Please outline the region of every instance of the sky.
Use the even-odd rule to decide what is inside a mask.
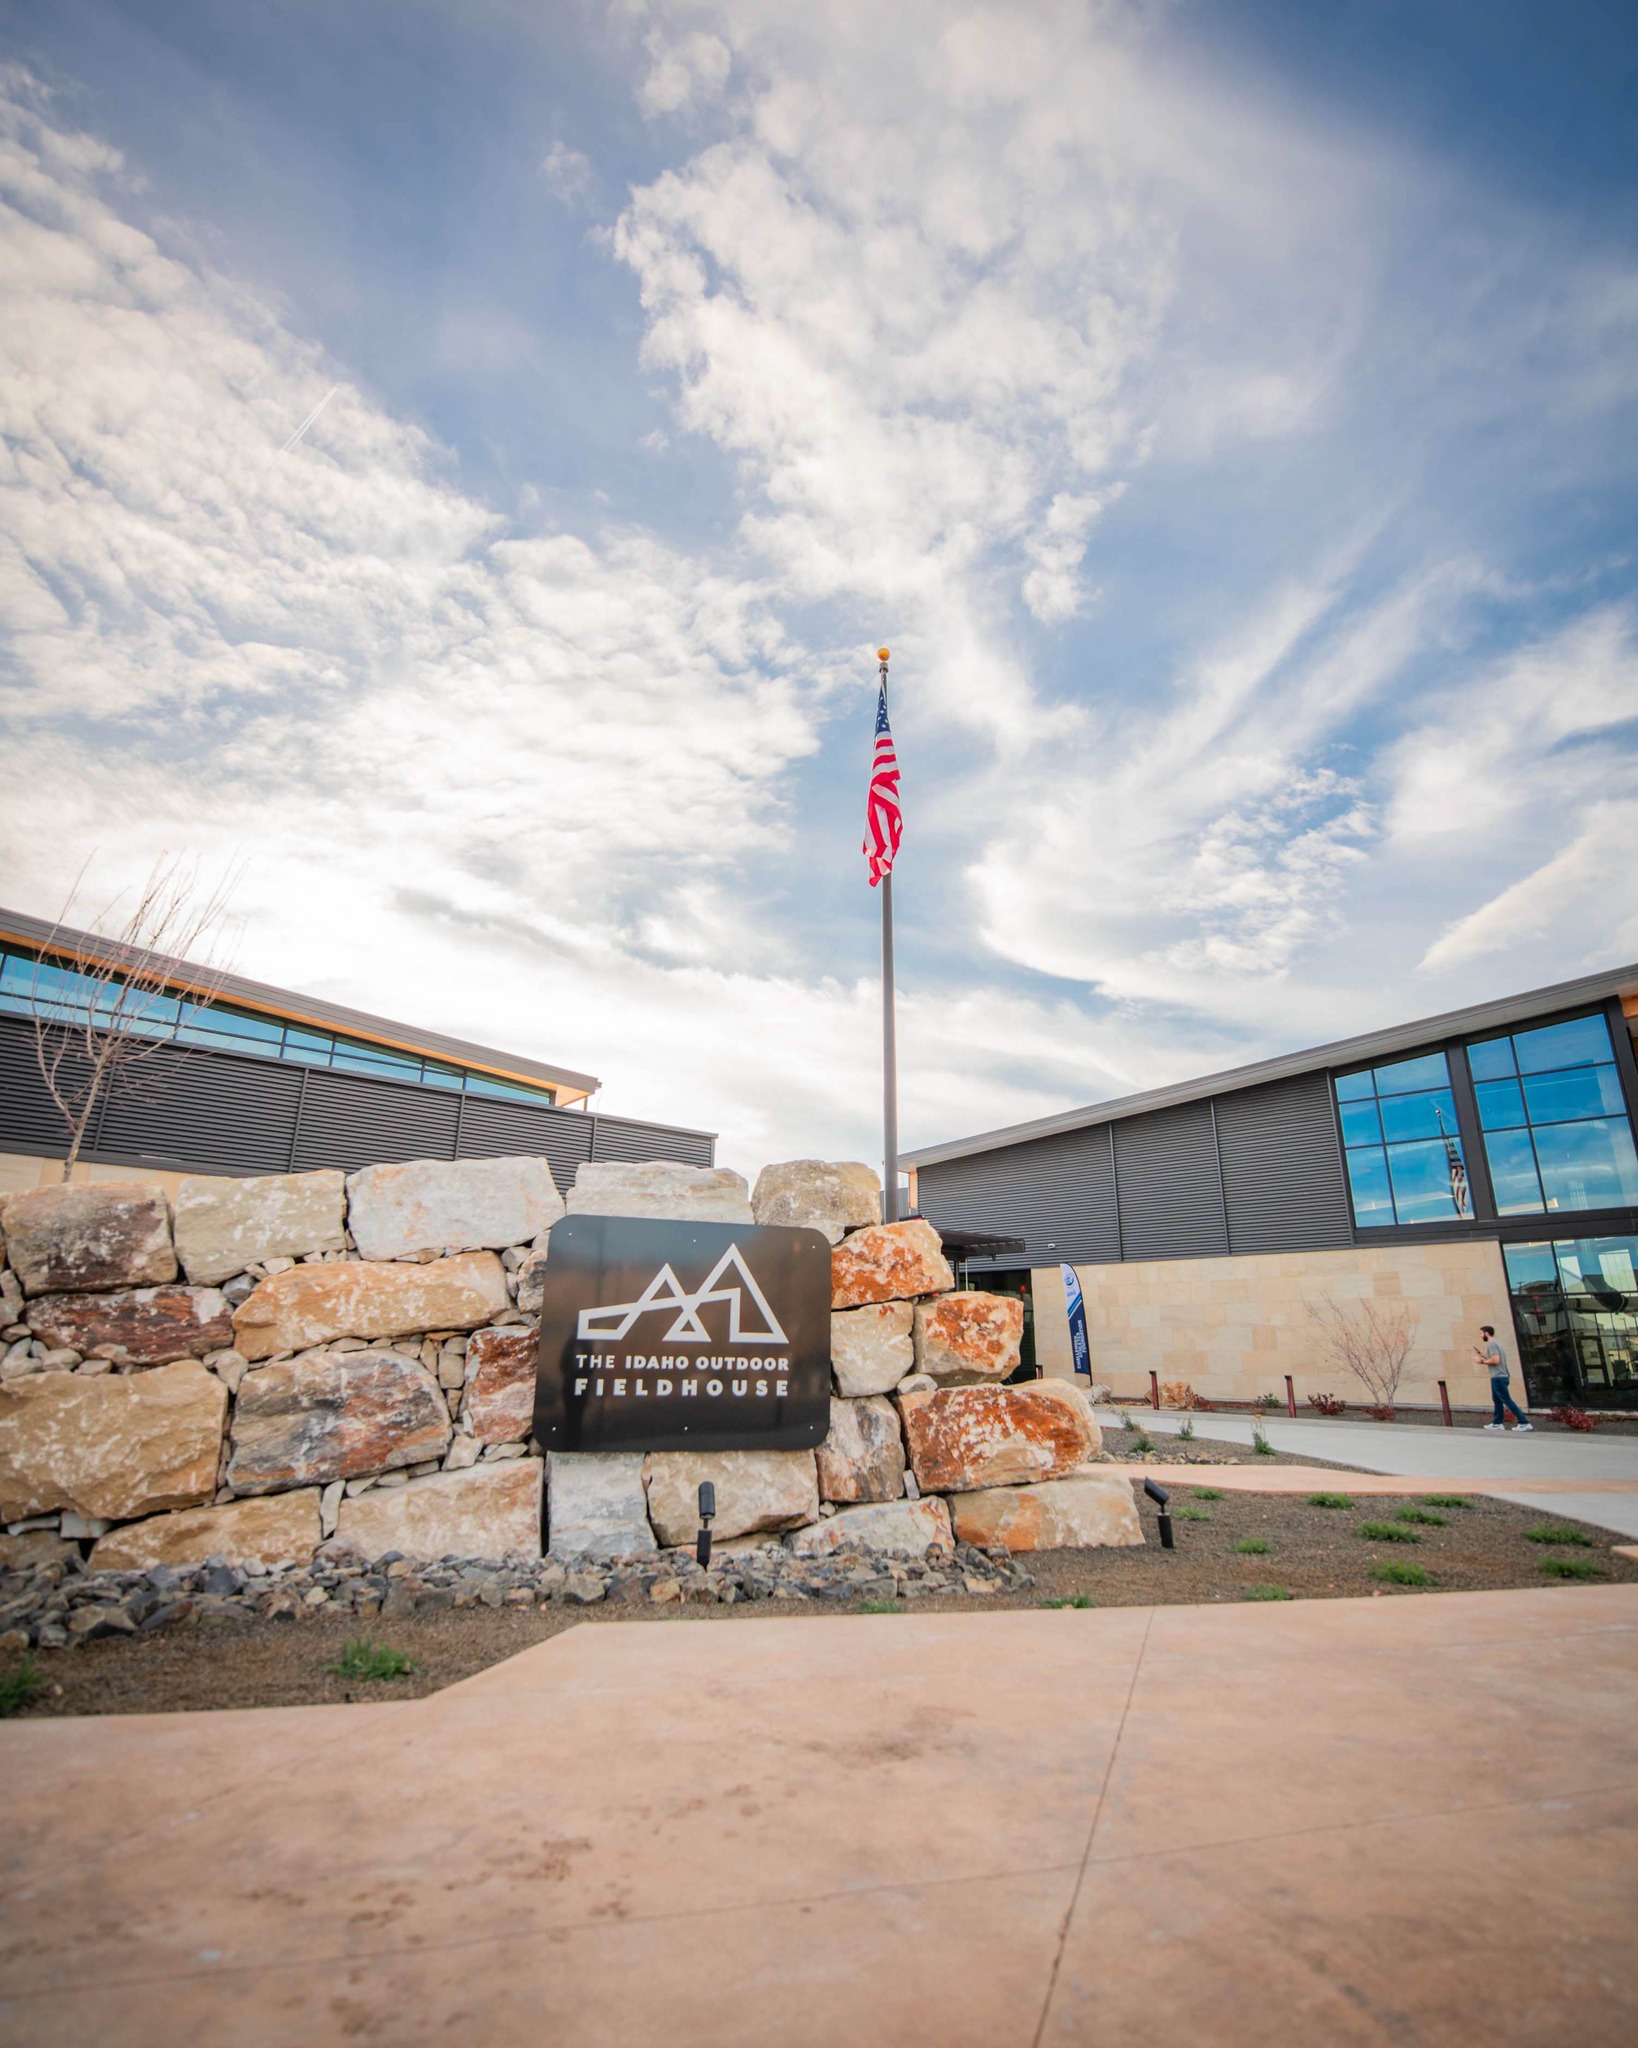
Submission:
[[[719,1159],[746,1171],[788,1155],[880,1158],[879,918],[860,848],[880,642],[889,644],[906,835],[895,875],[902,1143],[929,1144],[1638,959],[1638,30],[1622,4],[1441,0],[1028,0],[809,0],[331,0],[11,0],[0,33],[0,901],[42,916],[115,904],[166,853],[233,880],[232,963],[241,973],[601,1076],[598,1109],[720,1131]]]

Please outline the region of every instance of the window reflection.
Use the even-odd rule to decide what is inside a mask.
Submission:
[[[1638,1202],[1638,1159],[1607,1023],[1602,1013],[1474,1044],[1468,1053],[1498,1212],[1508,1215],[1616,1207]]]
[[[1638,1409],[1638,1237],[1618,1236],[1537,1242],[1505,1246],[1504,1255],[1523,1369],[1532,1402],[1542,1406],[1563,1402],[1597,1408]]]
[[[1363,1228],[1454,1220],[1473,1213],[1447,1058],[1439,1053],[1335,1078],[1337,1105],[1356,1225]]]

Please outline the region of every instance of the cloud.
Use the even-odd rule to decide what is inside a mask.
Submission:
[[[565,204],[575,205],[587,198],[595,185],[595,176],[589,157],[559,139],[554,141],[540,167],[550,190]]]

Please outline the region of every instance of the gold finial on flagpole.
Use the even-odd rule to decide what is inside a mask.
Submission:
[[[890,658],[890,650],[884,646],[877,649],[878,661],[885,666],[888,662]]]

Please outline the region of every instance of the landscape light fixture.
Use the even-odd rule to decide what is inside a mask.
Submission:
[[[714,1483],[708,1480],[700,1483],[698,1490],[698,1505],[700,1525],[696,1541],[696,1559],[701,1568],[708,1568],[711,1560],[713,1535],[711,1526],[716,1510]]]
[[[1143,1484],[1145,1494],[1156,1503],[1159,1509],[1158,1524],[1162,1548],[1170,1551],[1174,1548],[1174,1535],[1172,1519],[1168,1511],[1169,1492],[1150,1478],[1145,1477]]]

